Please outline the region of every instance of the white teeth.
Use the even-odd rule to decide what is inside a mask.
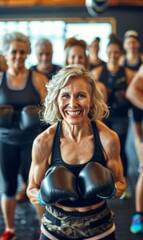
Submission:
[[[69,113],[67,110],[67,114],[71,116],[75,116],[79,114],[81,112],[79,111],[78,111],[74,112],[76,111],[72,112],[70,111]]]

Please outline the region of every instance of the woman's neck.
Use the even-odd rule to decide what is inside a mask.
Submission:
[[[118,63],[112,63],[108,62],[107,65],[107,69],[111,72],[117,72],[118,71],[120,67]]]
[[[25,67],[21,69],[10,68],[9,66],[8,71],[9,75],[12,76],[19,76],[26,75],[28,71]]]
[[[87,136],[92,135],[92,128],[90,120],[88,121],[78,125],[73,125],[66,123],[68,122],[63,121],[62,126],[63,133],[63,137],[65,137],[65,136],[71,139],[76,142],[79,142],[82,138]]]
[[[126,54],[126,59],[130,61],[131,60],[136,61],[139,57],[139,53],[137,52],[130,52]]]

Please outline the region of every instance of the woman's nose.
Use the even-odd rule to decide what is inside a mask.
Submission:
[[[75,97],[71,97],[70,100],[70,106],[72,107],[76,106],[77,102]]]

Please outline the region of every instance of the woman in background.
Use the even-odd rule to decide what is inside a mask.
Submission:
[[[109,42],[107,46],[107,55],[108,59],[107,63],[103,66],[100,66],[93,69],[92,72],[94,74],[96,81],[103,82],[107,89],[107,95],[108,99],[107,102],[110,109],[110,114],[108,118],[103,121],[107,124],[108,128],[109,127],[116,132],[119,136],[121,147],[121,159],[123,164],[124,174],[125,178],[127,178],[128,168],[128,162],[125,150],[125,146],[127,133],[128,129],[128,111],[130,107],[130,102],[126,99],[125,95],[127,87],[131,80],[133,75],[132,71],[119,65],[119,59],[121,55],[122,51],[122,43],[118,36],[114,34],[111,34],[109,38],[110,38]],[[125,192],[124,195],[128,195],[128,192]]]
[[[5,225],[5,230],[2,234],[0,239],[5,240],[16,239],[16,235],[14,227],[14,220],[16,205],[17,180],[20,169],[22,169],[22,175],[24,179],[23,191],[26,191],[29,171],[31,160],[31,149],[34,138],[41,132],[41,128],[38,113],[45,96],[46,92],[45,84],[47,83],[47,78],[43,75],[32,70],[27,69],[25,65],[26,58],[31,51],[31,45],[29,39],[23,34],[19,32],[14,32],[8,33],[3,37],[3,51],[9,68],[0,77],[0,149],[0,164],[4,186],[4,187],[1,199],[1,207]]]
[[[89,69],[89,64],[87,52],[87,45],[85,41],[83,40],[79,40],[73,37],[74,38],[69,38],[65,43],[65,49],[66,55],[65,62],[65,66],[71,64],[79,64],[83,65],[86,69]],[[107,93],[106,88],[103,83],[99,82],[98,81],[97,86],[102,93],[104,97],[104,101],[107,102]]]
[[[88,61],[89,59],[89,70],[93,70],[92,69],[105,64],[105,62],[99,58],[99,54],[100,48],[99,43],[100,45],[100,38],[98,37],[96,37],[91,43],[88,48],[89,52]]]

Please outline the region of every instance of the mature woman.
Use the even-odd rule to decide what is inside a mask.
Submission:
[[[115,240],[115,227],[112,215],[109,207],[108,207],[105,199],[112,198],[117,198],[121,196],[126,186],[120,156],[120,147],[119,140],[116,133],[111,130],[100,121],[98,120],[108,115],[108,108],[104,102],[101,94],[96,87],[93,76],[81,65],[70,65],[60,70],[47,85],[48,93],[45,101],[44,120],[52,125],[35,139],[32,152],[32,161],[28,186],[27,193],[32,203],[47,206],[44,214],[41,227],[42,233],[41,240],[54,239],[60,239],[65,240],[72,239],[87,239],[93,240],[98,239],[111,240]]]
[[[5,223],[5,230],[0,238],[3,240],[15,239],[14,221],[14,217],[16,205],[17,177],[21,166],[23,172],[22,176],[23,176],[25,185],[23,190],[26,190],[27,183],[30,165],[31,163],[31,147],[34,139],[41,131],[38,113],[39,108],[46,93],[45,83],[47,82],[47,78],[42,74],[29,70],[25,67],[25,63],[27,56],[31,51],[29,39],[21,33],[17,32],[10,33],[7,33],[3,38],[3,49],[8,65],[8,70],[1,75],[0,84],[0,163],[4,185],[4,189],[1,200],[1,205],[3,216]]]

